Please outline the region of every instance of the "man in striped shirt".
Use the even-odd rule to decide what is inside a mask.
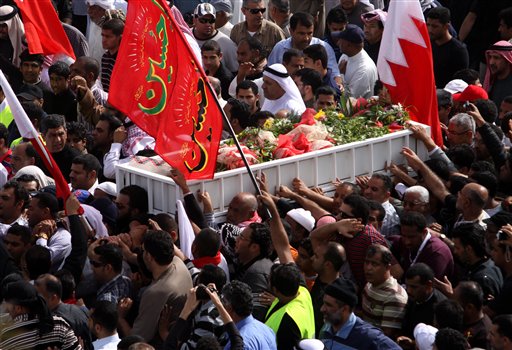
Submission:
[[[383,330],[386,335],[392,339],[395,339],[401,329],[402,321],[405,313],[405,309],[408,299],[407,293],[391,275],[391,264],[393,259],[391,251],[387,247],[377,244],[373,244],[368,248],[366,258],[364,264],[364,270],[367,283],[362,294],[362,306],[363,312],[362,319]]]
[[[42,297],[37,295],[35,287],[26,281],[19,281],[8,284],[6,289],[5,296],[6,309],[13,319],[13,323],[3,328],[0,332],[0,349],[5,350],[15,350],[56,348],[64,350],[80,350],[82,349],[77,338],[67,322],[63,319],[56,316],[52,316]]]
[[[117,56],[121,41],[122,35],[124,28],[124,22],[120,19],[115,18],[107,21],[103,24],[101,36],[102,36],[102,43],[103,47],[106,51],[103,55],[101,61],[101,83],[104,91],[108,93],[109,92],[110,80],[115,62],[116,62]]]

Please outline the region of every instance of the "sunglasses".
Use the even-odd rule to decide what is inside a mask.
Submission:
[[[266,12],[266,8],[256,8],[252,9],[248,8],[244,8],[252,14],[255,15],[259,13],[264,14]]]
[[[198,18],[198,21],[203,24],[208,24],[206,23],[213,24],[214,24],[216,20],[213,18]]]

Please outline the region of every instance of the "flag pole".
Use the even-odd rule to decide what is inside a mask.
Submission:
[[[252,183],[255,187],[256,191],[259,195],[262,195],[262,192],[252,171],[239,142],[226,114],[225,113],[218,100],[217,95],[213,89],[208,81],[207,85],[210,92],[215,98],[215,102],[220,111],[222,115],[226,125],[228,126],[228,131],[233,138],[236,146],[242,158],[244,164],[247,170]],[[188,43],[184,33],[181,30],[177,24],[171,11],[169,6],[165,6],[169,16],[173,20],[173,25],[179,34],[185,42],[188,52],[191,56],[197,67],[203,79],[207,80],[207,77],[202,67],[197,60],[198,59]],[[267,208],[267,213],[271,219],[270,213]]]

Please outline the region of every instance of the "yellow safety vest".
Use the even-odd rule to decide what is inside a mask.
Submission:
[[[268,326],[277,334],[281,321],[286,312],[295,322],[299,328],[302,339],[310,339],[315,337],[315,329],[314,314],[311,297],[308,290],[304,287],[300,285],[297,297],[273,313],[271,315],[271,312],[279,302],[277,298],[274,301],[268,311],[265,324]]]
[[[6,128],[7,127],[8,127],[13,120],[13,116],[11,110],[9,106],[5,106],[5,108],[4,109],[0,111],[0,123],[4,124]]]

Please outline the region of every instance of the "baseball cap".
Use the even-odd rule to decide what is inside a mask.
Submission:
[[[453,94],[453,100],[459,102],[464,102],[469,101],[471,102],[479,99],[483,99],[487,100],[488,99],[488,95],[486,91],[481,87],[474,85],[467,85],[469,86],[465,88],[463,92],[459,93]]]
[[[355,44],[362,44],[364,41],[364,33],[362,29],[356,25],[352,24],[348,24],[345,30],[340,33],[340,39],[342,39]]]
[[[29,84],[25,84],[21,89],[19,94],[17,94],[17,98],[22,98],[23,100],[32,101],[36,99],[42,99],[43,97],[43,93],[41,89],[37,86]]]
[[[315,224],[315,220],[312,215],[311,212],[306,210],[302,208],[298,208],[290,210],[286,214],[309,232],[314,228]]]
[[[215,19],[216,15],[216,12],[215,7],[208,3],[202,3],[198,5],[194,11],[194,15],[197,17],[202,17],[208,15],[212,15]]]
[[[468,82],[467,84],[464,80],[458,79],[454,79],[447,83],[444,89],[452,94],[459,93],[463,92],[468,86]]]
[[[233,11],[232,4],[230,0],[211,0],[210,3],[215,9],[217,12],[221,12],[232,13]]]

